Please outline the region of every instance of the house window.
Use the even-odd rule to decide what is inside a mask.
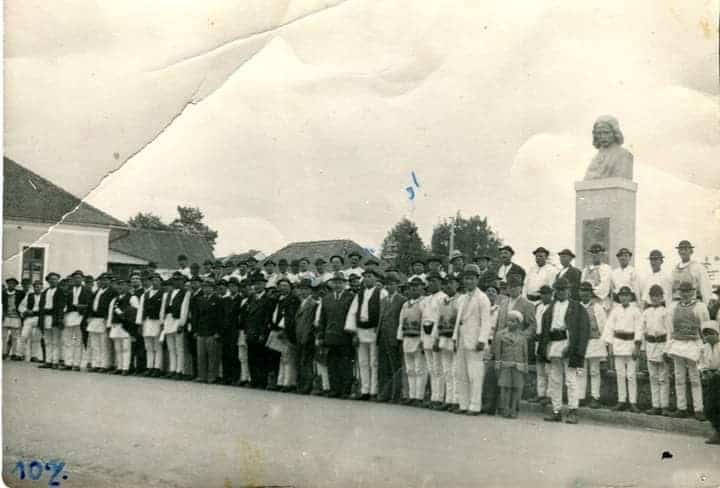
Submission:
[[[46,249],[43,247],[37,247],[23,246],[22,259],[22,272],[21,279],[29,279],[34,282],[36,280],[43,281],[45,272],[44,267]]]

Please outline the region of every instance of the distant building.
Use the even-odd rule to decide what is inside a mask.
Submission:
[[[109,242],[115,237],[127,231],[127,224],[83,202],[78,198],[44,178],[8,158],[4,158],[3,231],[3,261],[2,274],[3,280],[9,277],[44,280],[46,273],[53,271],[65,276],[77,269],[94,276],[107,270],[109,252]]]
[[[363,263],[370,258],[378,259],[370,251],[351,240],[347,239],[341,239],[337,240],[307,241],[291,243],[267,257],[277,262],[277,260],[285,258],[288,262],[305,257],[313,264],[316,259],[320,257],[328,261],[332,255],[340,255],[345,259],[347,265],[347,257],[351,252],[356,251],[360,253],[363,257],[361,262]]]
[[[224,264],[230,261],[236,264],[241,261],[245,261],[251,257],[255,258],[259,263],[266,259],[266,255],[260,251],[254,252],[234,253],[224,257],[219,258],[217,259]]]

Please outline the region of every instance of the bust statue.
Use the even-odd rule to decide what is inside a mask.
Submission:
[[[617,118],[607,115],[598,118],[593,126],[593,145],[599,150],[593,158],[585,175],[584,180],[618,177],[633,180],[633,154],[622,147],[624,140]]]

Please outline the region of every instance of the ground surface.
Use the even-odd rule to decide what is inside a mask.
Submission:
[[[435,486],[448,487],[479,486],[618,487],[623,486],[720,487],[720,448],[703,444],[704,438],[583,422],[579,425],[551,424],[530,413],[515,421],[486,416],[467,417],[390,405],[353,402],[174,381],[43,370],[25,363],[3,362],[3,478],[9,486],[49,486],[46,474],[38,481],[19,481],[16,473],[10,473],[18,460],[61,459],[67,464],[61,486],[72,487],[115,486],[150,486],[237,487],[251,485],[334,486]],[[672,452],[673,459],[661,460],[662,451]]]

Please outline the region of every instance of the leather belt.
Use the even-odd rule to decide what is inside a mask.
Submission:
[[[667,342],[667,334],[663,334],[655,336],[654,336],[647,334],[645,336],[645,340],[649,343],[663,343]]]
[[[567,338],[567,332],[564,330],[550,330],[550,340],[553,341],[559,341],[566,340]]]
[[[635,334],[632,332],[614,331],[614,337],[617,339],[629,341],[635,339]]]

